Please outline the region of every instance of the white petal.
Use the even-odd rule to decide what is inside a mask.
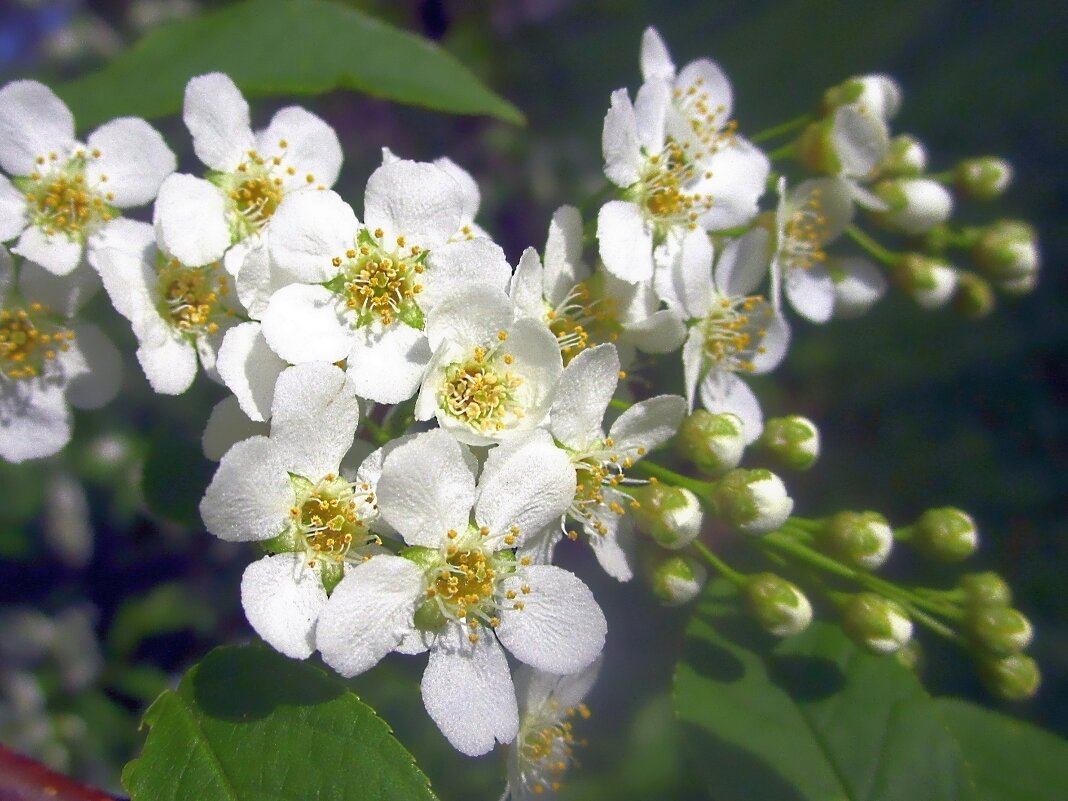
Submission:
[[[303,108],[294,106],[284,108],[276,112],[267,128],[257,134],[257,149],[262,157],[281,157],[283,168],[293,167],[296,173],[291,176],[286,172],[280,173],[288,189],[303,187],[313,183],[317,186],[330,187],[336,182],[343,160],[341,145],[333,128],[319,117]],[[286,148],[279,146],[284,140]]]
[[[845,180],[834,178],[818,178],[804,181],[796,186],[787,196],[787,214],[806,206],[811,208],[815,205],[818,209],[822,219],[819,227],[820,244],[829,243],[837,239],[853,219],[854,207],[849,185]]]
[[[743,139],[737,137],[732,146],[716,153],[705,164],[713,177],[702,182],[700,192],[713,195],[712,207],[699,218],[699,225],[713,232],[749,223],[758,212],[758,201],[765,191],[766,183],[770,170],[770,163],[762,151]]]
[[[518,397],[525,410],[525,416],[519,429],[527,429],[542,425],[551,408],[559,380],[563,370],[562,360],[557,340],[542,321],[529,318],[517,320],[508,330],[508,340],[500,351],[513,357],[513,370],[525,379],[518,391]]]
[[[616,185],[625,188],[637,182],[641,176],[642,158],[638,137],[638,127],[634,109],[626,89],[619,89],[612,93],[610,107],[605,117],[602,135],[602,145],[605,162],[605,175]]]
[[[644,31],[641,42],[640,61],[643,80],[654,78],[673,80],[675,76],[675,67],[667,47],[658,31],[653,27],[649,27]]]
[[[760,344],[763,346],[763,351],[755,354],[752,359],[754,374],[765,374],[777,366],[785,356],[789,346],[791,336],[789,326],[783,314],[773,312],[768,304],[762,302],[755,305],[752,315],[757,316],[763,313],[762,308],[766,310],[765,318],[767,322],[764,326],[764,336]]]
[[[266,435],[269,429],[265,423],[252,421],[241,409],[236,398],[229,396],[216,404],[209,416],[201,441],[204,456],[213,461],[219,461],[223,456],[235,443],[255,436]]]
[[[155,198],[164,179],[177,168],[176,158],[158,131],[141,118],[123,117],[106,123],[91,134],[86,143],[87,154],[99,152],[99,156],[89,156],[86,166],[86,175],[91,185],[106,179],[106,189],[112,196],[111,204],[121,208],[143,205]]]
[[[152,344],[145,344],[138,348],[136,356],[153,390],[159,394],[178,395],[184,393],[192,384],[197,374],[197,354],[193,344],[178,335]]]
[[[402,160],[380,166],[368,179],[365,195],[365,223],[370,230],[382,228],[387,242],[391,242],[395,237],[404,236],[416,244],[431,249],[443,243],[461,227],[464,199],[460,186],[447,171],[433,164]]]
[[[262,332],[272,350],[284,360],[294,364],[311,361],[336,362],[346,358],[351,348],[354,335],[351,327],[340,315],[337,296],[324,287],[305,284],[291,284],[275,293],[263,315]]]
[[[652,79],[641,86],[635,98],[634,110],[637,127],[638,141],[644,152],[653,154],[660,153],[664,146],[666,119],[671,101],[671,86],[664,80]]]
[[[15,276],[14,261],[10,253],[6,247],[0,247],[0,304],[6,303],[7,299],[15,285]]]
[[[241,584],[241,602],[250,625],[265,642],[284,655],[293,659],[306,659],[314,652],[316,622],[327,600],[326,592],[316,571],[306,566],[302,556],[293,552],[264,557],[248,566],[243,573]]]
[[[269,304],[271,297],[280,289],[294,282],[293,277],[287,272],[283,270],[270,258],[268,246],[262,234],[246,238],[229,249],[224,260],[228,272],[237,274],[235,280],[238,298],[248,312],[249,316],[255,320],[261,319]]]
[[[715,284],[719,291],[728,296],[745,296],[753,294],[769,275],[770,254],[770,238],[766,229],[757,227],[751,230],[743,236],[728,243],[721,254],[715,268]]]
[[[497,289],[507,293],[511,270],[503,250],[497,244],[486,238],[477,238],[443,245],[432,250],[428,258],[423,291],[418,296],[419,305],[424,311],[428,312],[450,294],[465,286],[475,285]]]
[[[885,295],[888,285],[887,279],[881,269],[867,259],[860,257],[848,257],[838,260],[835,264],[836,271],[834,287],[835,296],[834,315],[839,318],[847,318],[860,316]]]
[[[280,266],[299,280],[316,283],[328,280],[339,272],[330,261],[336,257],[343,257],[347,250],[352,249],[359,229],[359,223],[352,208],[333,191],[304,191],[287,194],[270,220],[269,254]]]
[[[254,139],[250,126],[249,106],[240,91],[229,77],[221,73],[211,73],[190,79],[185,90],[183,112],[183,119],[193,138],[194,150],[199,160],[212,169],[223,172],[234,171],[254,145]]]
[[[224,383],[234,393],[242,411],[253,421],[263,421],[269,418],[274,395],[275,382],[287,364],[270,349],[262,334],[260,323],[251,322],[240,324],[227,331],[218,355],[217,370]]]
[[[509,289],[509,295],[517,308],[517,312],[525,316],[539,317],[545,312],[545,304],[543,298],[543,267],[536,250],[532,247],[528,247],[523,252],[512,277]]]
[[[24,230],[16,246],[10,248],[13,252],[39,264],[49,271],[57,275],[67,275],[82,263],[84,252],[83,243],[60,234],[50,236],[37,226],[30,226]]]
[[[862,178],[870,176],[886,158],[889,150],[889,137],[886,125],[883,120],[870,113],[866,113],[856,106],[842,106],[835,111],[831,135],[833,148],[840,164],[840,173],[845,176]]]
[[[155,310],[149,287],[157,283],[155,264],[157,255],[155,233],[150,225],[135,220],[119,219],[104,227],[93,239],[91,244],[94,266],[116,311],[132,322],[138,321],[147,313],[158,315]],[[60,281],[70,281],[70,277],[62,277]]]
[[[615,200],[605,204],[599,211],[597,234],[600,254],[606,270],[613,275],[630,283],[648,280],[653,274],[652,248],[653,244],[652,232],[646,224],[641,209],[634,203]]]
[[[515,682],[522,708],[527,712],[545,708],[557,710],[562,720],[568,709],[575,707],[585,699],[598,678],[602,660],[598,658],[586,668],[573,674],[561,676],[533,669],[528,666],[522,666],[516,671]]]
[[[38,302],[48,307],[53,312],[65,317],[73,317],[76,313],[101,287],[101,278],[97,271],[84,264],[67,276],[57,276],[32,261],[24,261],[20,267],[18,281],[20,290],[27,301]]]
[[[475,506],[475,516],[477,524],[488,526],[492,535],[505,535],[513,526],[518,528],[520,538],[537,533],[561,517],[574,499],[576,483],[575,471],[566,452],[555,446],[547,432],[539,430],[515,445],[508,443],[491,450],[479,481],[479,494]]]
[[[715,112],[720,128],[724,127],[733,114],[733,95],[731,85],[727,77],[719,65],[709,59],[701,58],[686,65],[679,73],[674,83],[675,89],[681,91],[683,98],[686,98],[691,87],[700,95],[710,112]]]
[[[570,362],[561,375],[551,413],[551,431],[556,439],[572,450],[584,449],[603,437],[602,422],[606,410],[615,392],[619,377],[620,363],[616,348],[610,344],[604,344],[593,348],[582,351]]]
[[[468,450],[444,431],[436,430],[425,433],[397,448],[386,457],[378,486],[378,500],[382,517],[401,534],[409,545],[439,547],[448,529],[466,531],[471,509],[476,497],[475,476]]]
[[[462,286],[444,299],[427,315],[426,330],[431,349],[436,352],[443,342],[453,342],[466,349],[496,341],[497,333],[510,327],[514,314],[512,303],[504,291],[497,287],[475,286]]]
[[[289,523],[289,511],[294,501],[294,495],[287,467],[280,458],[277,447],[267,437],[253,437],[236,444],[224,455],[199,507],[202,518],[208,531],[226,541],[260,541],[270,539],[281,533]]]
[[[615,442],[615,447],[633,457],[640,456],[637,452],[642,449],[647,453],[662,444],[676,434],[686,412],[686,401],[681,397],[674,395],[661,395],[639,402],[628,409],[612,424],[609,435]]]
[[[73,116],[64,103],[47,87],[37,81],[23,80],[7,83],[0,91],[0,166],[11,175],[28,176],[35,170],[35,158],[53,153],[62,154],[74,143],[75,124]]]
[[[5,382],[0,388],[0,457],[9,462],[16,463],[52,455],[62,449],[71,438],[71,416],[61,387],[38,380],[30,382]]]
[[[554,304],[562,301],[576,284],[588,277],[589,270],[582,262],[583,238],[583,223],[579,210],[572,206],[561,206],[553,215],[549,228],[544,253],[543,294]]]
[[[162,183],[154,209],[154,224],[164,250],[184,264],[190,266],[199,266],[218,261],[230,245],[231,236],[226,217],[226,201],[220,189],[206,180],[191,175],[173,174]]]
[[[707,314],[712,293],[712,265],[714,253],[712,244],[705,230],[697,229],[686,233],[678,246],[678,253],[664,265],[658,264],[655,285],[658,293],[663,300],[687,319],[701,318]]]
[[[367,328],[356,331],[347,363],[347,370],[353,390],[357,396],[380,403],[395,404],[410,399],[418,390],[431,355],[425,333],[402,323],[396,323],[377,333]]]
[[[326,663],[345,678],[355,676],[374,666],[387,654],[395,649],[413,629],[413,618],[416,608],[425,598],[426,580],[421,570],[410,560],[390,555],[379,555],[350,569],[335,589],[320,616],[315,642]]]
[[[682,357],[684,372],[684,383],[688,408],[692,411],[695,401],[697,387],[704,369],[705,355],[704,357],[705,337],[699,324],[691,328],[683,347]]]
[[[499,640],[519,660],[538,669],[557,674],[573,673],[589,665],[603,650],[607,626],[604,615],[589,589],[577,576],[563,569],[547,565],[532,565],[504,581],[501,588],[514,590],[522,595],[523,605],[521,609],[501,609],[501,624],[496,631]],[[520,592],[523,585],[529,585],[531,591],[525,595]]]
[[[480,193],[477,183],[469,173],[450,159],[446,157],[440,157],[432,163],[446,172],[456,182],[460,189],[462,198],[461,215],[461,223],[473,222],[478,212],[481,201]]]
[[[786,273],[785,290],[788,299],[797,313],[814,323],[822,323],[829,320],[833,312],[835,296],[834,284],[824,268],[818,265],[807,268],[798,268],[790,270]]]
[[[678,349],[683,343],[687,334],[687,329],[681,317],[675,311],[663,308],[644,320],[626,325],[623,341],[630,342],[643,352],[653,354],[668,353]]]
[[[6,176],[0,175],[0,242],[5,242],[18,236],[26,226],[28,222],[27,203],[23,193],[10,182]]]
[[[505,656],[494,637],[484,636],[472,645],[458,626],[449,625],[447,634],[439,635],[431,651],[429,661],[421,682],[421,694],[428,713],[454,748],[467,755],[477,756],[491,751],[496,742],[507,743],[514,739],[518,731],[518,712],[514,689]]]
[[[533,564],[552,564],[555,549],[563,537],[563,532],[559,521],[555,521],[540,531],[533,534],[528,534],[523,540],[516,553],[518,559],[525,557],[529,558]]]
[[[759,402],[754,393],[744,380],[730,372],[714,370],[707,375],[700,387],[700,393],[702,404],[706,409],[714,413],[730,412],[737,415],[742,421],[747,446],[758,438],[763,428],[763,417]]]
[[[112,341],[95,325],[84,323],[74,325],[75,345],[68,356],[80,351],[87,372],[76,377],[67,388],[66,399],[75,407],[81,409],[98,409],[114,399],[120,390],[122,374],[122,357]]]
[[[313,362],[286,368],[278,377],[274,390],[271,424],[271,440],[277,445],[288,468],[315,481],[327,473],[337,472],[343,457],[352,445],[359,419],[359,404],[341,369],[332,364]]]
[[[599,564],[606,574],[621,582],[629,581],[634,577],[635,564],[635,553],[637,546],[634,528],[629,517],[621,518],[613,513],[608,513],[602,520],[605,528],[603,534],[587,526],[586,531],[588,541]]]

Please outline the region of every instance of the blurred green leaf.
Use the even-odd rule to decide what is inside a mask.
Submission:
[[[145,638],[161,634],[187,630],[203,634],[210,631],[215,621],[215,614],[210,604],[193,594],[189,587],[179,582],[172,582],[157,586],[145,595],[124,602],[117,612],[108,633],[108,644],[113,654],[120,659],[127,659]]]
[[[177,435],[173,430],[159,430],[152,439],[143,470],[142,489],[145,501],[151,511],[171,521],[188,526],[200,526],[199,503],[215,469],[215,465],[204,457],[198,437]]]
[[[319,94],[343,88],[394,101],[457,114],[489,115],[519,125],[524,116],[512,105],[489,90],[468,69],[431,42],[388,25],[357,10],[324,0],[248,0],[152,31],[100,71],[56,87],[57,92],[71,108],[79,125],[89,129],[117,115],[136,115],[152,118],[179,112],[186,82],[193,76],[213,71],[227,72],[248,97]]]
[[[834,626],[816,621],[805,633],[774,644],[740,613],[731,589],[712,583],[687,628],[686,650],[675,674],[675,703],[695,768],[703,776],[710,796],[718,801],[765,799],[792,801],[959,801],[978,798],[958,743],[938,714],[938,708],[914,676],[891,658],[881,658],[860,651]]]
[[[15,524],[2,524],[0,528],[0,558],[16,560],[24,558],[30,554],[31,542],[27,531]]]
[[[293,661],[260,646],[220,647],[187,672],[176,691],[167,691],[147,710],[144,722],[151,728],[141,756],[124,769],[123,782],[133,801],[349,801],[435,799],[426,779],[383,721],[338,680],[309,664]]]
[[[1068,742],[1050,733],[1024,722],[957,699],[940,699],[936,703],[950,730],[962,746],[966,760],[975,776],[980,791],[978,797],[984,801],[1061,801],[1068,792]]]

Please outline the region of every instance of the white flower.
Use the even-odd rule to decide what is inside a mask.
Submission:
[[[603,614],[583,582],[565,570],[515,555],[525,538],[559,518],[574,494],[574,470],[547,434],[491,450],[476,487],[474,455],[445,432],[438,429],[416,437],[387,455],[377,489],[382,517],[397,530],[410,547],[399,556],[379,556],[351,570],[335,590],[320,618],[316,642],[327,664],[344,676],[354,676],[372,667],[389,652],[417,653],[430,649],[430,659],[422,680],[422,695],[427,711],[456,749],[471,756],[488,752],[496,741],[511,742],[519,728],[516,698],[502,644],[521,662],[557,674],[576,672],[590,664],[603,648],[606,626]]]
[[[57,453],[71,437],[71,416],[68,403],[88,409],[102,406],[117,395],[121,379],[121,359],[115,347],[97,327],[70,319],[87,296],[86,286],[94,286],[95,276],[87,266],[62,279],[28,260],[16,267],[7,249],[0,246],[0,458],[16,463]]]
[[[218,262],[201,265],[186,265],[166,253],[157,242],[158,228],[132,220],[117,220],[103,231],[96,246],[96,266],[115,309],[130,321],[138,343],[137,358],[154,390],[163,394],[181,394],[190,387],[196,375],[198,360],[206,372],[214,375],[217,351],[225,333],[244,311],[234,293],[232,279]]]
[[[699,391],[703,407],[714,413],[731,412],[743,420],[746,443],[752,442],[761,434],[763,417],[757,398],[738,373],[762,374],[773,369],[784,357],[789,341],[789,330],[785,321],[762,296],[753,294],[768,272],[767,231],[757,227],[741,238],[728,242],[712,270],[713,249],[704,232],[694,232],[683,241],[680,261],[669,270],[659,271],[656,285],[662,297],[691,323],[682,356],[687,400],[691,410]]]
[[[157,131],[140,118],[117,118],[92,132],[84,145],[76,141],[73,114],[49,88],[35,81],[14,81],[0,89],[0,165],[14,180],[0,176],[0,242],[20,237],[13,251],[57,274],[70,274],[83,260],[87,244],[91,246],[106,223],[119,215],[119,210],[151,202],[165,177],[176,169],[176,158]]]
[[[509,745],[507,763],[507,787],[500,801],[531,801],[536,798],[548,798],[561,787],[566,772],[576,762],[575,749],[583,742],[575,736],[572,722],[575,718],[588,719],[591,713],[583,701],[598,678],[601,663],[599,659],[578,673],[562,676],[522,667],[517,674],[516,684],[520,702],[520,727],[515,742]]]
[[[778,273],[787,298],[796,311],[811,322],[822,323],[830,319],[834,310],[835,292],[834,283],[825,266],[827,258],[825,247],[839,237],[852,220],[853,202],[847,185],[838,179],[823,178],[806,180],[791,190],[786,192],[784,178],[779,183],[780,202],[776,214],[776,250],[771,268]]]
[[[481,203],[481,195],[477,184],[472,175],[446,156],[434,160],[433,164],[443,170],[453,178],[460,190],[462,200],[459,229],[450,237],[449,241],[460,241],[478,237],[492,239],[490,235],[475,222]],[[387,147],[382,147],[382,165],[388,164],[402,160]]]
[[[846,257],[828,261],[828,271],[831,276],[835,295],[834,306],[834,316],[843,319],[858,317],[864,314],[885,295],[888,287],[888,281],[882,270],[869,259],[862,257]]]
[[[455,293],[429,312],[426,331],[433,354],[425,372],[415,408],[415,419],[428,420],[435,416],[440,426],[468,445],[487,445],[543,425],[552,403],[563,367],[557,340],[542,321],[531,318],[514,319],[514,307],[506,294],[492,287],[472,287]]]
[[[378,539],[370,529],[376,515],[373,486],[366,480],[349,481],[340,475],[341,461],[352,445],[359,418],[358,404],[341,369],[329,364],[311,363],[289,368],[280,375],[275,392],[270,436],[255,436],[237,443],[224,455],[199,507],[207,530],[224,540],[268,542],[273,553],[248,566],[242,581],[242,602],[251,625],[272,647],[293,658],[307,658],[313,651],[316,620],[328,596],[324,583],[336,583],[350,562],[362,562]]]
[[[192,136],[195,155],[210,169],[206,180],[189,175],[174,176],[161,188],[155,217],[162,248],[185,264],[200,265],[224,259],[229,272],[237,277],[250,253],[262,249],[271,217],[285,196],[303,188],[329,188],[336,181],[342,162],[341,146],[333,129],[320,118],[300,107],[287,107],[277,111],[267,128],[257,132],[251,130],[249,105],[231,79],[220,72],[191,78],[185,89],[183,119]]]
[[[620,362],[615,348],[609,343],[579,353],[563,372],[552,409],[550,430],[554,439],[567,454],[576,470],[576,492],[566,514],[581,525],[600,564],[608,574],[624,582],[633,577],[633,522],[626,512],[633,499],[618,487],[626,481],[625,472],[652,449],[666,441],[676,433],[686,410],[685,399],[672,395],[661,395],[635,404],[613,422],[606,436],[601,423],[617,386]],[[530,546],[544,554],[561,536],[560,528],[545,530]],[[577,538],[577,533],[571,531],[568,537]],[[550,540],[545,544],[538,543],[543,538]]]
[[[295,364],[311,360],[339,361],[344,358],[357,395],[377,402],[398,403],[414,395],[431,354],[424,331],[424,316],[451,290],[465,285],[506,288],[511,272],[500,246],[485,238],[448,242],[460,226],[464,196],[450,173],[432,164],[397,160],[380,166],[369,179],[365,197],[365,220],[362,227],[351,208],[333,192],[303,193],[284,200],[273,222],[270,251],[273,260],[298,281],[275,292],[263,316],[263,334],[273,350],[284,360]]]

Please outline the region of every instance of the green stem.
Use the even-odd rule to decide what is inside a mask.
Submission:
[[[714,485],[710,482],[700,481],[681,474],[646,460],[635,463],[634,468],[642,470],[649,475],[674,486],[682,487],[689,490],[699,497],[702,501],[706,501]]]
[[[802,127],[812,121],[813,118],[811,114],[804,114],[785,122],[762,130],[750,137],[752,143],[757,144],[782,135],[789,133]]]
[[[790,142],[768,153],[768,158],[772,161],[791,158],[796,154],[796,145],[794,142]]]
[[[368,415],[362,421],[364,425],[370,433],[376,445],[382,446],[389,442],[392,438],[388,432],[380,426]]]
[[[884,247],[860,229],[855,225],[851,225],[846,228],[846,233],[859,245],[872,256],[883,263],[889,266],[894,266],[900,261],[899,256],[892,251]]]
[[[612,398],[609,405],[613,407],[622,411],[625,411],[631,408],[632,404],[617,398]]]
[[[699,554],[718,572],[734,584],[739,587],[743,586],[747,580],[745,576],[732,568],[721,559],[710,549],[697,539],[690,546]]]

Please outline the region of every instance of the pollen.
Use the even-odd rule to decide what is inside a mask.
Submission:
[[[97,185],[91,185],[85,174],[86,158],[82,151],[62,164],[58,163],[58,154],[50,154],[48,163],[42,158],[37,159],[37,165],[47,165],[46,169],[33,172],[20,186],[27,204],[30,223],[38,227],[48,236],[63,235],[74,241],[82,241],[102,225],[115,217],[118,213],[107,203],[112,197],[101,190],[101,185],[107,180],[105,175],[98,176]]]
[[[545,314],[545,322],[556,337],[565,365],[582,351],[602,342],[613,341],[620,329],[614,303],[610,298],[596,297],[587,282],[577,283],[556,307],[548,309]]]
[[[511,363],[501,354],[481,348],[476,348],[468,361],[449,364],[445,370],[445,380],[441,392],[441,407],[445,413],[480,432],[494,432],[512,426],[523,414],[523,409],[517,398],[517,391],[524,381],[506,369]]]
[[[184,265],[176,259],[167,259],[160,254],[157,261],[159,296],[157,308],[161,316],[178,332],[196,337],[217,332],[221,321],[234,317],[236,307],[233,302],[229,277],[217,262],[205,266],[192,268]]]
[[[348,307],[355,315],[355,325],[366,325],[377,320],[387,327],[399,319],[422,320],[416,299],[423,287],[418,278],[424,271],[426,254],[410,255],[403,236],[397,238],[396,249],[389,249],[383,242],[384,236],[382,230],[375,230],[373,239],[365,230],[359,236],[359,249],[348,249],[343,259],[335,258],[334,264],[341,267],[340,291]]]
[[[704,334],[704,354],[707,361],[718,369],[736,372],[752,372],[754,368],[753,357],[759,352],[766,334],[765,320],[772,313],[770,308],[762,296],[725,296],[712,305],[708,314],[700,324]]]
[[[824,263],[828,257],[823,247],[829,238],[828,219],[823,209],[821,190],[817,188],[811,192],[802,205],[791,213],[785,223],[780,246],[782,262],[789,268],[809,269],[815,265]]]
[[[68,351],[75,336],[73,331],[62,327],[58,318],[46,307],[36,302],[27,306],[0,309],[0,372],[9,379],[18,380],[31,379],[45,374],[59,353]]]
[[[355,485],[333,474],[328,474],[314,485],[304,479],[295,479],[295,488],[299,485],[298,506],[291,510],[296,534],[309,558],[309,564],[317,558],[342,563],[350,556],[350,551],[374,543],[377,538],[367,530],[375,499],[374,494]]]

